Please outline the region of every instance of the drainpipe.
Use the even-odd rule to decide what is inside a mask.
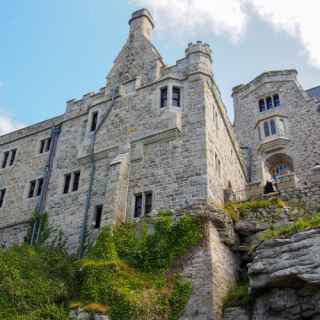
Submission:
[[[52,173],[53,165],[57,147],[58,141],[60,134],[61,130],[61,126],[59,125],[53,127],[51,131],[51,145],[47,165],[45,169],[43,186],[41,194],[38,202],[36,207],[36,211],[41,215],[45,214],[44,213],[47,197],[49,184]],[[30,243],[32,245],[38,243],[41,232],[42,224],[42,220],[39,221],[35,221],[33,225],[31,238]]]
[[[244,146],[246,147],[240,147],[240,149],[245,150],[247,150],[248,154],[248,163],[247,167],[248,177],[248,182],[251,183],[252,181],[252,161],[253,163],[252,154],[252,148],[248,146]]]
[[[83,258],[85,249],[85,245],[87,234],[87,228],[89,217],[89,212],[91,204],[92,193],[95,176],[96,170],[96,165],[94,157],[94,152],[95,148],[96,138],[98,132],[107,119],[114,105],[115,98],[117,90],[115,86],[112,91],[112,99],[111,104],[109,108],[104,116],[101,120],[96,129],[92,134],[90,144],[90,164],[91,170],[90,175],[89,186],[86,198],[85,205],[85,210],[84,214],[83,223],[81,227],[80,240],[80,258]]]

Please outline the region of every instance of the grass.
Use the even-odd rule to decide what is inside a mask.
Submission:
[[[260,240],[263,241],[269,240],[277,238],[287,238],[297,233],[312,229],[319,228],[320,228],[320,213],[318,213],[317,215],[304,217],[299,219],[295,222],[294,223],[284,227],[277,229],[273,226],[265,231],[260,237]]]
[[[247,306],[252,303],[252,298],[249,294],[249,283],[247,282],[240,282],[234,287],[230,290],[228,294],[224,300],[224,308],[233,307]]]
[[[259,209],[269,208],[273,206],[279,208],[284,208],[285,204],[281,199],[277,198],[271,198],[273,199],[251,200],[253,201],[241,202],[235,202],[228,204],[225,208],[226,211],[230,217],[234,222],[238,222],[242,218],[244,218],[250,214],[250,212],[255,211]]]

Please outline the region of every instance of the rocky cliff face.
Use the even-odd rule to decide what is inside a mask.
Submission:
[[[320,319],[320,229],[316,229],[298,233],[287,239],[275,239],[264,242],[256,251],[254,255],[253,260],[248,266],[248,273],[250,286],[250,293],[254,298],[254,302],[250,307],[244,308],[230,308],[225,310],[224,316],[224,320],[291,320],[306,319],[313,320]]]

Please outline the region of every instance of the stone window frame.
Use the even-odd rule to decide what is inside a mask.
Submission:
[[[61,181],[62,179],[61,187],[62,185],[61,193],[66,196],[70,194],[74,194],[79,192],[80,191],[81,179],[82,175],[81,174],[81,170],[79,169],[63,174]],[[70,177],[70,179],[68,183],[66,185],[67,178]],[[68,186],[68,188],[65,187]],[[77,188],[74,187],[77,186]]]
[[[18,150],[17,148],[12,148],[14,149],[7,150],[3,152],[2,156],[1,165],[1,169],[6,169],[14,166],[15,162],[16,162]]]
[[[154,192],[151,190],[147,190],[149,191],[139,192],[135,193],[133,196],[133,210],[132,215],[133,219],[140,219],[144,217],[146,217],[152,212],[154,205]],[[138,196],[140,198],[141,196],[141,202],[140,215],[137,216],[136,214],[137,206],[137,200]],[[146,201],[147,197],[150,196],[151,194],[151,201],[150,210],[147,210]]]
[[[43,191],[44,181],[44,177],[39,177],[30,181],[28,184],[26,195],[27,199],[34,199],[40,197]]]
[[[52,137],[50,136],[51,137],[47,137],[40,140],[38,146],[38,154],[45,154],[49,152],[51,148],[52,144]]]
[[[0,209],[4,207],[6,198],[7,190],[6,188],[2,188],[0,191]]]
[[[288,133],[289,131],[287,118],[280,115],[275,115],[277,116],[270,117],[261,121],[260,122],[257,126],[258,135],[259,141],[263,141],[276,137],[288,137]],[[266,135],[266,130],[268,130],[269,134],[270,135]],[[274,123],[275,127],[272,126],[272,122]]]
[[[175,80],[167,80],[160,84],[158,89],[157,92],[158,109],[161,111],[167,110],[182,111],[184,107],[184,87],[182,83],[179,82],[181,81]],[[174,88],[178,88],[180,91],[180,106],[174,106],[173,103],[173,92]],[[164,89],[167,88],[167,102],[166,106],[162,106],[161,101],[162,103],[161,94],[162,90]]]
[[[269,94],[262,97],[258,99],[258,109],[259,113],[265,113],[278,108],[282,106],[280,95],[279,93],[272,93],[274,94]],[[268,106],[269,103],[269,108]]]
[[[98,230],[100,229],[102,224],[103,216],[104,205],[103,204],[99,204],[95,206],[94,213],[94,219],[92,223],[92,227],[96,230]]]

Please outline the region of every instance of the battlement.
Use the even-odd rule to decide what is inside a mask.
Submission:
[[[212,62],[212,51],[209,45],[210,44],[205,43],[201,41],[197,41],[196,43],[189,43],[187,48],[185,51],[186,57],[188,57],[193,54],[203,54],[207,55],[210,59]]]

